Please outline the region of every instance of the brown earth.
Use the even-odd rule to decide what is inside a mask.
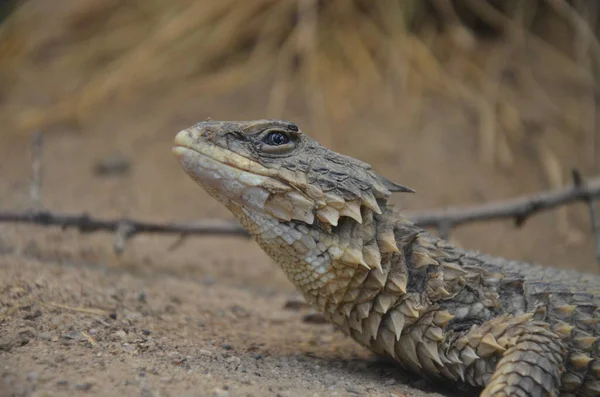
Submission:
[[[0,230],[0,396],[287,396],[432,396],[452,393],[447,387],[429,384],[378,359],[325,324],[314,323],[311,311],[298,304],[299,296],[281,272],[252,241],[231,237],[186,238],[140,235],[131,240],[121,256],[113,252],[113,236],[101,233],[87,235],[50,228],[2,224]],[[44,130],[42,205],[60,212],[88,212],[101,217],[129,217],[157,221],[181,221],[232,217],[181,172],[169,149],[175,132],[209,116],[214,119],[255,119],[265,117],[267,83],[261,82],[234,94],[192,98],[180,87],[142,97],[127,105],[105,106],[81,126],[60,125]],[[501,167],[479,159],[478,126],[458,102],[437,98],[425,101],[421,116],[406,120],[406,112],[372,110],[335,124],[327,138],[333,148],[371,163],[384,175],[416,189],[418,194],[394,199],[405,208],[420,210],[452,205],[468,205],[530,193],[556,185],[544,170],[558,165],[559,182],[567,183],[571,167],[578,167],[589,174],[595,170],[584,157],[581,137],[543,129],[543,133],[527,133],[523,142],[513,148],[511,166]],[[522,229],[515,229],[510,221],[465,226],[453,232],[451,240],[467,248],[512,258],[598,273],[586,212],[580,204],[563,211],[535,216]],[[3,130],[0,136],[0,211],[29,209],[30,135]],[[61,85],[60,81],[71,79],[73,71],[45,71],[42,64],[33,64],[0,100],[0,125],[11,125],[16,114],[31,104],[51,101],[53,93],[35,88]],[[311,126],[307,111],[299,105],[287,110],[284,118],[296,121],[309,135],[326,138]],[[560,127],[537,101],[520,103],[538,124]],[[580,98],[580,90],[557,83],[545,88],[561,93],[566,101]],[[98,165],[117,161],[129,167],[109,175],[96,172]],[[398,109],[411,108],[411,97],[397,103]]]

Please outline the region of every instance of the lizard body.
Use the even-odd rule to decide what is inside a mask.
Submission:
[[[392,193],[413,191],[378,175],[368,164],[332,151],[318,144],[291,122],[275,120],[201,122],[177,134],[173,150],[185,172],[212,196],[228,208],[272,259],[277,262],[309,303],[322,312],[347,335],[376,353],[391,357],[404,368],[426,378],[443,380],[479,389],[482,397],[600,396],[600,277],[506,260],[460,249],[414,225],[387,203]]]

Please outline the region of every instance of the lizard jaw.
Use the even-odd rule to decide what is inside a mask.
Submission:
[[[210,194],[228,207],[235,205],[261,213],[266,213],[282,221],[299,220],[310,224],[314,222],[314,203],[298,193],[289,185],[280,181],[269,175],[274,172],[252,161],[206,141],[192,131],[186,129],[177,134],[172,152],[178,159],[181,166],[188,176],[201,186]]]

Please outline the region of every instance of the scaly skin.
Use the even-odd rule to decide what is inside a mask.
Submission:
[[[459,249],[417,227],[391,208],[386,202],[392,193],[412,191],[380,176],[367,164],[324,148],[304,134],[293,123],[275,120],[260,120],[246,122],[202,122],[178,133],[173,150],[187,174],[233,213],[270,257],[279,264],[307,301],[321,311],[347,335],[378,354],[389,356],[406,369],[426,378],[449,381],[454,385],[471,386],[481,390],[481,396],[600,396],[600,277],[495,258]]]

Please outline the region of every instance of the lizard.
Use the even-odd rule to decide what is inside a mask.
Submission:
[[[414,224],[389,202],[393,193],[415,193],[412,189],[391,181],[375,171],[369,164],[326,148],[303,132],[295,123],[283,120],[263,119],[250,121],[204,121],[177,132],[172,150],[184,172],[231,212],[272,260],[278,264],[305,299],[346,335],[376,354],[390,358],[401,368],[423,378],[473,390],[482,397],[600,396],[600,277],[575,271],[510,260],[460,248]]]

